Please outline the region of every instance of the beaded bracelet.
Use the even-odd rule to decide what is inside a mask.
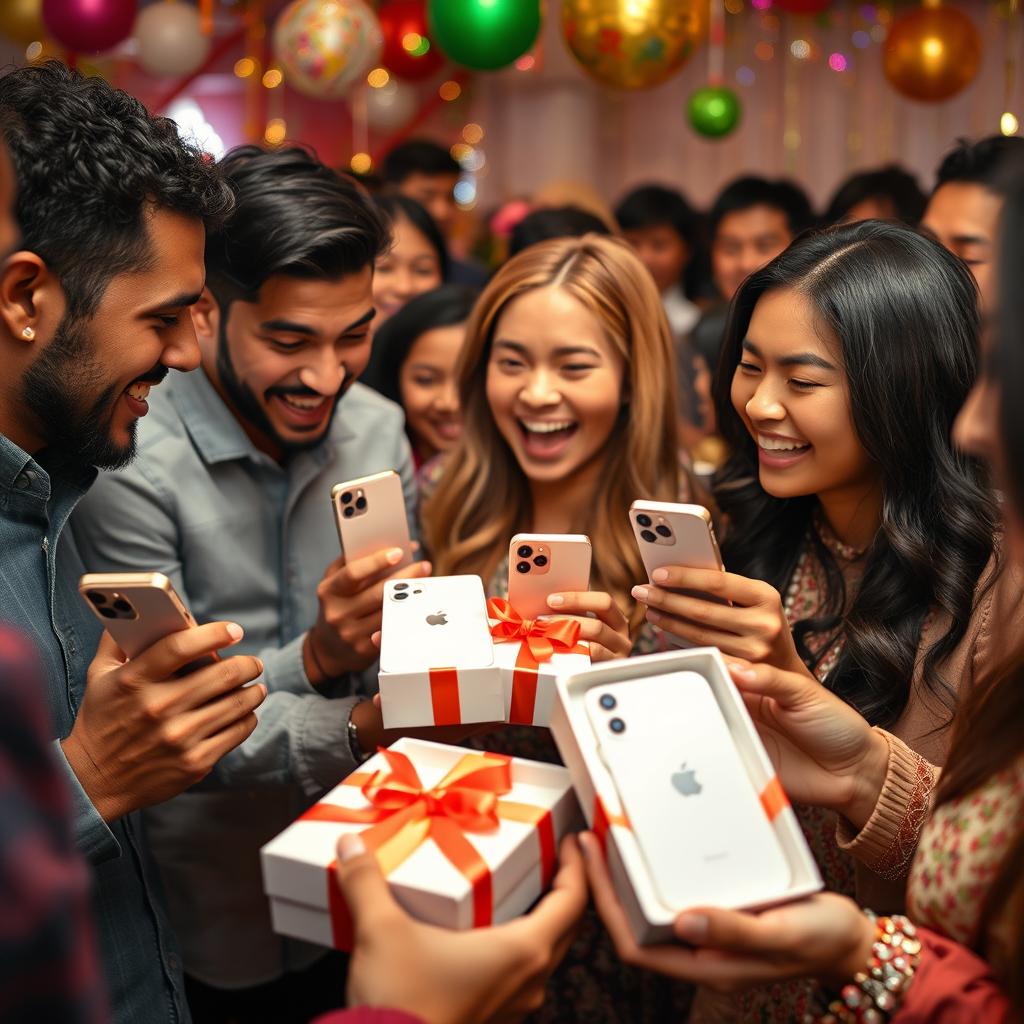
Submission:
[[[855,974],[852,982],[842,987],[838,996],[830,999],[824,1012],[805,1015],[803,1024],[886,1024],[898,1007],[918,965],[921,943],[911,922],[901,915],[880,918],[866,909],[866,914],[876,927],[876,933],[867,970]]]

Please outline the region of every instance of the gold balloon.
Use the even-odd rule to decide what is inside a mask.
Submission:
[[[645,89],[661,84],[677,72],[702,42],[707,29],[708,0],[564,0],[562,8],[562,27],[567,46],[586,72],[604,84],[625,89]]]
[[[893,22],[883,50],[883,68],[887,79],[901,94],[920,101],[937,102],[950,98],[966,87],[975,78],[981,59],[982,43],[971,18],[953,7],[933,7],[914,10],[897,18]]]
[[[45,29],[42,18],[42,0],[0,0],[0,34],[24,46],[34,41],[42,40],[45,34]]]

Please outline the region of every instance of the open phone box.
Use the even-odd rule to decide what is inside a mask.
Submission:
[[[786,798],[769,757],[718,649],[699,648],[608,662],[558,680],[550,727],[590,828],[603,842],[613,883],[638,943],[648,944],[672,940],[672,923],[685,906],[671,907],[661,901],[650,879],[644,858],[622,806],[613,779],[601,757],[594,729],[584,703],[584,693],[595,687],[679,671],[700,673],[709,683],[746,770],[772,827],[772,832],[791,871],[789,884],[775,896],[754,906],[735,905],[730,909],[757,909],[806,896],[822,889],[822,880],[794,812]],[[688,907],[703,904],[699,874],[693,876],[693,898]]]

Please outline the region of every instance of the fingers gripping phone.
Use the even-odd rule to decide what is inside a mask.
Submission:
[[[331,495],[341,546],[347,562],[362,558],[389,548],[402,548],[406,557],[394,568],[400,568],[412,563],[412,548],[404,496],[400,477],[393,469],[384,472],[337,484],[332,489]]]
[[[738,907],[768,901],[789,884],[792,873],[707,680],[697,672],[683,671],[595,687],[585,695],[585,707],[597,740],[600,756],[610,773],[659,898],[670,908],[681,909],[698,904]]]
[[[79,592],[129,659],[137,657],[158,641],[175,632],[195,627],[196,622],[166,576],[162,573],[127,572],[123,573],[94,573],[82,575],[79,582]],[[194,668],[218,660],[215,653],[186,668]]]
[[[508,602],[525,618],[555,614],[546,602],[549,594],[563,592],[584,592],[589,590],[592,551],[590,539],[584,535],[556,534],[517,534],[512,538],[509,549]]]

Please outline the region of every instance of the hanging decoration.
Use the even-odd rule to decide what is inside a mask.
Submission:
[[[687,109],[689,123],[697,133],[708,138],[717,139],[730,134],[739,124],[742,110],[740,101],[736,93],[728,87],[708,85],[697,90],[689,98]]]
[[[73,53],[91,54],[100,53],[111,49],[130,35],[136,16],[136,0],[43,0],[42,13],[44,24],[51,35]]]
[[[430,36],[453,62],[469,68],[488,71],[498,70],[512,63],[532,48],[540,32],[541,20],[540,0],[429,0],[427,9]]]
[[[196,7],[176,0],[167,0],[145,7],[136,20],[134,35],[138,44],[138,64],[148,73],[157,77],[183,77],[198,69],[209,53],[211,40],[202,30],[200,13]]]
[[[363,0],[294,0],[280,15],[273,32],[273,49],[276,60],[284,70],[286,83],[308,96],[327,100],[341,98],[379,59],[383,43],[379,24],[375,14]]]
[[[647,89],[663,83],[678,71],[702,42],[706,29],[707,0],[649,0],[639,5],[633,0],[564,0],[562,8],[562,31],[569,50],[586,72],[603,84],[623,89]]]
[[[826,12],[830,6],[831,0],[775,0],[775,6],[782,11],[795,14],[818,14]]]
[[[0,4],[0,34],[24,46],[43,39],[45,32],[42,14],[42,0],[3,0]]]
[[[415,87],[391,77],[382,87],[368,87],[365,98],[366,120],[370,128],[380,131],[389,131],[401,128],[408,124],[419,108],[419,103]]]
[[[919,101],[940,102],[957,94],[973,81],[980,64],[982,49],[980,37],[970,17],[955,8],[931,6],[913,10],[894,19],[883,49],[883,67],[886,78],[895,89],[903,95]]]
[[[390,0],[377,11],[383,37],[382,64],[394,75],[409,80],[418,80],[431,76],[444,65],[444,55],[429,37],[426,9],[426,0]]]
[[[692,128],[699,134],[707,138],[718,139],[730,134],[738,124],[741,116],[741,104],[735,92],[724,85],[726,30],[726,18],[723,0],[709,0],[710,15],[708,57],[708,84],[691,95],[687,105],[688,120]]]

